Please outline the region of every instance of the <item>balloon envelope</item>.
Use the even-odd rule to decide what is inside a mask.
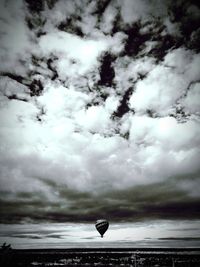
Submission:
[[[103,219],[99,220],[97,220],[95,226],[97,230],[101,235],[102,238],[104,234],[107,230],[109,226],[109,224],[107,220]]]

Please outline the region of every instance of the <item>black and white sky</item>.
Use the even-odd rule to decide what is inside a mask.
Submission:
[[[0,162],[0,219],[2,223],[46,221],[59,222],[93,222],[97,219],[102,218],[117,222],[156,219],[196,219],[200,218],[200,95],[200,1],[172,0],[49,0],[0,0]]]

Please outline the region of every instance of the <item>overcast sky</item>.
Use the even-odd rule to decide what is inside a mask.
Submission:
[[[200,193],[200,125],[200,56],[199,52],[200,34],[200,5],[197,1],[121,0],[45,0],[41,1],[1,0],[0,5],[0,151],[0,176],[1,222],[51,221],[58,222],[92,222],[102,217],[112,221],[132,221],[154,219],[196,219],[200,217],[199,197]]]

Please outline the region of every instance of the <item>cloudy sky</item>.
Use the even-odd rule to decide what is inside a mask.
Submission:
[[[81,222],[93,223],[100,218],[106,218],[111,222],[132,222],[159,219],[195,220],[200,218],[200,170],[200,56],[199,52],[200,34],[200,4],[196,1],[180,0],[176,1],[142,0],[39,0],[35,1],[27,0],[0,0],[0,7],[0,155],[0,195],[1,223],[40,222]]]
[[[200,236],[197,236],[197,229],[199,229],[199,220],[190,221],[186,220],[176,220],[176,224],[171,220],[153,220],[148,222],[122,223],[112,223],[102,239],[96,231],[93,223],[54,223],[4,224],[0,224],[0,239],[1,243],[5,242],[12,244],[12,248],[58,248],[99,247],[111,248],[112,247],[124,247],[122,248],[139,247],[141,248],[146,247],[189,247],[200,247]]]

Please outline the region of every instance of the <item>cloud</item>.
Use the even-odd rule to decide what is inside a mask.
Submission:
[[[25,21],[25,9],[22,1],[18,0],[14,2],[12,1],[1,1],[1,13],[0,11],[1,19],[1,29],[0,34],[1,38],[0,47],[1,54],[0,52],[1,59],[2,65],[1,63],[0,71],[4,71],[22,74],[26,73],[26,69],[29,63],[29,61],[31,50],[34,50],[34,46],[31,41],[30,37]],[[32,49],[29,48],[32,47]]]
[[[0,55],[2,59],[0,87],[0,122],[1,152],[0,156],[1,172],[0,180],[3,221],[9,221],[12,215],[13,221],[27,218],[35,220],[82,221],[92,221],[99,217],[109,217],[114,220],[127,220],[144,219],[148,217],[159,218],[198,217],[199,152],[199,54],[196,46],[188,40],[188,35],[197,36],[197,28],[189,33],[186,27],[191,13],[198,18],[198,7],[184,4],[182,18],[176,16],[176,6],[169,1],[160,2],[156,1],[128,1],[91,2],[86,5],[80,1],[56,1],[53,6],[46,5],[36,8],[21,1],[2,3],[1,30]],[[180,214],[184,206],[185,212]]]
[[[86,40],[81,39],[68,33],[62,32],[53,32],[41,37],[39,44],[43,55],[54,54],[59,55],[60,59],[58,62],[58,71],[62,78],[66,78],[67,74],[69,76],[76,74],[82,75],[97,63],[96,60],[98,56],[102,51],[106,49],[106,43],[102,41]],[[71,70],[71,65],[69,60],[73,60],[77,61],[78,65],[76,65]]]
[[[146,21],[152,18],[152,17],[165,18],[167,15],[167,9],[170,5],[170,1],[163,1],[161,2],[156,0],[149,3],[149,1],[143,0],[142,1],[136,0],[132,1],[130,0],[126,0],[122,2],[121,1],[117,1],[118,4],[120,8],[122,18],[124,23],[127,24],[132,24],[140,20]]]
[[[185,108],[187,112],[197,114],[199,113],[200,107],[199,103],[200,95],[199,97],[200,89],[199,91],[200,83],[198,82],[193,83],[195,84],[191,84],[190,89],[187,95],[184,99],[182,99],[181,103]]]
[[[60,221],[61,222],[87,222],[94,221],[100,217],[105,217],[112,221],[139,221],[148,219],[197,219],[199,216],[199,199],[194,197],[192,199],[187,193],[187,189],[184,191],[178,188],[176,179],[166,184],[159,183],[149,186],[140,186],[124,190],[112,191],[95,197],[91,195],[75,191],[67,190],[62,187],[57,187],[61,199],[57,202],[47,200],[45,201],[41,194],[34,198],[34,193],[25,195],[19,194],[15,196],[15,200],[7,202],[5,201],[0,204],[7,207],[7,211],[2,208],[2,217],[8,222],[9,219],[8,212],[11,217],[13,222],[23,218],[30,218],[37,221],[42,220],[56,222]],[[37,212],[34,210],[37,206]]]
[[[164,66],[160,65],[153,68],[149,73],[145,79],[137,83],[136,92],[131,96],[130,103],[131,107],[138,111],[143,111],[146,109],[150,109],[155,110],[160,113],[169,113],[169,109],[184,95],[188,87],[192,81],[198,80],[199,76],[199,72],[198,65],[199,57],[191,52],[187,51],[184,49],[177,49],[166,55],[164,62]]]
[[[120,0],[119,3],[121,6],[121,14],[123,19],[125,23],[129,23],[130,24],[139,20],[142,16],[146,17],[148,10],[148,5],[144,2],[146,1],[140,1],[134,0],[136,1],[125,0],[124,3],[120,3]]]

